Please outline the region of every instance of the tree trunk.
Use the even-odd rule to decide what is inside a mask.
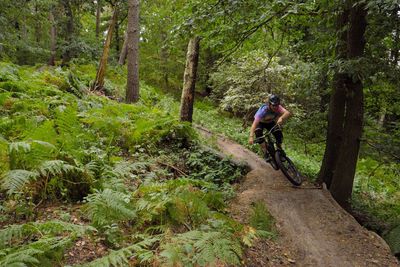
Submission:
[[[115,44],[116,54],[118,55],[120,52],[120,41],[119,28],[118,17],[118,13],[117,15],[115,27]]]
[[[124,36],[124,40],[122,48],[120,54],[118,62],[118,64],[122,66],[123,65],[125,64],[125,60],[127,56],[127,43],[128,39],[127,32],[125,32]]]
[[[334,173],[331,186],[330,191],[337,202],[343,207],[347,209],[350,207],[349,199],[351,198],[354,178],[362,134],[363,116],[363,88],[362,81],[357,77],[348,76],[346,90],[346,109],[344,121],[344,139],[340,151],[336,169],[341,170]],[[348,49],[348,58],[351,59],[362,57],[365,45],[364,35],[366,27],[366,18],[367,12],[364,5],[354,3],[354,1],[351,1],[351,7],[349,17],[349,27],[347,39]]]
[[[328,127],[325,151],[321,167],[319,172],[317,181],[322,184],[325,183],[329,189],[330,187],[337,160],[338,154],[341,144],[343,136],[343,126],[345,106],[345,84],[346,76],[345,74],[336,72],[333,79],[333,89],[330,97],[328,119]],[[338,34],[338,37],[336,45],[336,56],[338,60],[347,58],[347,33],[346,26],[348,22],[348,10],[344,9],[338,17],[336,26]]]
[[[99,37],[100,29],[101,10],[101,0],[97,0],[96,13],[96,24],[95,35],[97,39]]]
[[[128,19],[128,25],[127,34],[128,38],[127,49],[127,67],[128,73],[127,78],[126,101],[128,103],[137,102],[139,99],[139,37],[140,33],[139,24],[139,0],[129,0]]]
[[[194,99],[195,86],[197,71],[198,62],[199,54],[199,46],[200,38],[196,36],[190,39],[188,46],[186,60],[186,64],[184,74],[184,80],[181,100],[180,115],[180,120],[185,121],[192,122],[193,109]]]
[[[163,82],[162,83],[165,90],[168,90],[169,86],[168,67],[168,52],[167,37],[167,33],[164,31],[162,31],[161,34],[161,42],[160,57],[161,69],[163,78]]]
[[[39,45],[41,40],[42,34],[41,28],[42,30],[41,24],[41,20],[37,19],[36,21],[35,19],[35,27],[34,25],[35,31],[35,40],[38,45]],[[37,2],[34,7],[35,12],[35,16],[38,17],[39,17],[39,12],[37,4]]]
[[[362,83],[360,79],[348,73],[339,73],[337,69],[334,79],[334,89],[331,99],[329,113],[328,135],[325,153],[319,176],[319,180],[326,183],[332,195],[339,204],[346,209],[349,208],[349,200],[351,196],[362,131],[363,115],[363,90]],[[362,56],[365,45],[364,36],[366,25],[366,13],[365,6],[360,4],[355,4],[355,0],[346,0],[345,7],[340,16],[337,30],[340,34],[338,39],[337,52],[337,56],[338,60],[354,60]]]
[[[104,84],[104,80],[107,64],[108,57],[109,53],[112,36],[116,21],[118,10],[117,6],[116,8],[115,6],[113,13],[108,29],[105,43],[104,45],[102,57],[101,57],[95,81],[93,84],[91,89],[101,91],[103,88]]]
[[[53,66],[55,65],[56,49],[56,26],[54,17],[53,12],[53,10],[50,10],[49,15],[49,20],[51,25],[50,32],[50,57],[48,63],[48,65]]]
[[[68,44],[72,42],[73,41],[74,25],[74,19],[71,5],[70,0],[65,0],[63,1],[62,1],[65,12],[66,18],[67,16],[67,21],[65,27],[66,40]],[[67,63],[71,60],[72,55],[70,50],[68,47],[65,51],[62,56],[62,61],[61,65],[63,66],[68,64]]]

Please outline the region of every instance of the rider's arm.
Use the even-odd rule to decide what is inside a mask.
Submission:
[[[256,127],[257,127],[259,122],[260,122],[260,119],[256,117],[254,120],[250,129],[249,143],[252,144],[253,144],[254,140],[254,136]]]
[[[276,123],[278,124],[282,124],[284,120],[286,120],[291,114],[290,112],[281,106],[280,107],[280,111],[281,109],[282,113],[279,117]]]

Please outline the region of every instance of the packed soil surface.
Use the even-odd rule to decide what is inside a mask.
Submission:
[[[349,214],[338,205],[327,190],[318,188],[306,182],[299,187],[293,187],[281,172],[275,170],[259,156],[240,145],[220,136],[212,136],[222,153],[231,157],[236,161],[241,161],[250,166],[250,171],[244,179],[239,188],[238,194],[231,204],[230,211],[232,216],[243,223],[247,223],[250,216],[252,204],[256,202],[262,201],[276,221],[276,227],[279,234],[276,240],[260,240],[252,247],[246,251],[245,266],[338,266],[342,267],[351,266],[400,266],[396,258],[391,254],[390,249],[383,239],[376,234],[364,228]],[[209,138],[213,135],[209,131],[199,128],[200,133]]]

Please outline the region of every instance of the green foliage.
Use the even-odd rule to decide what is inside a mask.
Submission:
[[[54,262],[60,262],[63,257],[63,253],[66,248],[71,245],[71,241],[77,237],[89,232],[95,231],[93,227],[78,225],[54,220],[41,223],[35,222],[25,223],[27,224],[12,225],[0,230],[0,266],[26,266],[39,264],[42,266],[54,266]]]
[[[92,222],[96,227],[100,227],[111,224],[117,222],[123,221],[132,220],[136,217],[136,213],[130,201],[130,196],[126,194],[109,189],[105,189],[102,191],[95,191],[95,193],[89,195],[85,198],[87,202],[86,207],[83,209]]]
[[[18,80],[19,78],[18,69],[17,67],[13,65],[8,63],[0,62],[0,82]]]
[[[42,223],[36,222],[32,222],[24,224],[20,224],[12,225],[8,226],[0,231],[0,249],[5,249],[6,247],[13,246],[18,243],[28,239],[34,235],[38,235],[42,236],[47,235],[52,235],[50,236],[58,235],[64,233],[69,233],[78,236],[84,235],[83,234],[88,231],[95,231],[94,227],[78,225],[60,221],[54,220],[52,221],[47,221]]]
[[[71,238],[63,238],[54,237],[50,238],[43,238],[28,245],[21,246],[15,249],[4,249],[0,251],[0,266],[26,266],[39,264],[42,266],[52,266],[56,262],[60,262],[63,256],[63,252],[67,247],[71,245]]]
[[[272,234],[274,231],[274,220],[273,218],[266,207],[264,203],[259,201],[260,202],[253,203],[252,210],[249,221],[249,223],[251,226],[259,231],[261,236],[268,237],[272,236]]]
[[[385,240],[389,245],[390,246],[393,253],[394,254],[399,254],[400,252],[400,224],[385,234],[384,237]]]
[[[123,248],[119,250],[114,250],[106,256],[95,260],[91,262],[81,265],[77,266],[88,267],[94,266],[92,267],[102,266],[106,267],[111,266],[117,267],[118,266],[126,266],[130,264],[129,259],[137,259],[139,263],[149,263],[153,256],[153,252],[150,249],[152,245],[156,242],[160,240],[160,236],[142,236],[143,240],[140,241],[132,245]]]
[[[237,182],[242,177],[245,170],[244,166],[236,166],[227,158],[221,160],[221,158],[209,151],[201,149],[197,149],[193,150],[189,150],[184,153],[185,158],[187,158],[186,163],[187,167],[190,171],[190,177],[196,179],[200,179],[221,185],[225,183],[232,183]]]
[[[136,200],[135,205],[138,212],[138,217],[141,223],[147,222],[170,223],[175,223],[187,225],[190,227],[199,225],[207,220],[212,213],[210,208],[223,208],[223,196],[214,191],[212,184],[194,180],[182,178],[178,180],[172,180],[162,183],[152,183],[140,186],[134,194]],[[201,190],[193,186],[201,187],[205,190]]]
[[[250,52],[241,58],[235,60],[231,63],[222,64],[216,72],[212,74],[210,79],[213,89],[213,98],[220,100],[220,107],[224,110],[231,112],[238,115],[244,115],[248,112],[258,108],[267,98],[269,93],[282,94],[285,90],[290,76],[290,66],[281,65],[277,59],[272,59],[267,56],[261,50]]]
[[[221,263],[239,265],[242,254],[242,249],[238,240],[232,235],[227,234],[223,232],[215,231],[207,232],[195,230],[180,234],[179,234],[171,238],[169,242],[161,246],[162,250],[160,254],[165,265],[170,266],[182,265],[185,266],[215,266]]]

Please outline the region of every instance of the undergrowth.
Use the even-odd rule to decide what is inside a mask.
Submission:
[[[209,266],[222,263],[229,264],[240,264],[244,248],[251,245],[254,239],[265,236],[264,232],[253,227],[240,224],[229,217],[226,212],[227,203],[234,195],[233,184],[237,182],[246,171],[243,166],[237,166],[227,159],[222,160],[210,150],[202,147],[195,132],[189,124],[180,122],[177,118],[178,105],[172,98],[162,95],[154,88],[141,84],[141,101],[133,106],[117,102],[124,89],[125,70],[120,68],[110,68],[106,88],[107,97],[87,91],[95,75],[95,67],[88,65],[71,65],[71,69],[53,68],[44,66],[22,67],[6,63],[0,63],[0,208],[1,212],[0,221],[0,266],[49,266],[62,265],[66,262],[88,266],[161,265]],[[73,248],[79,237],[107,248],[107,253],[90,262],[68,259],[68,250]],[[71,214],[63,212],[57,213],[69,222],[59,221],[50,214],[44,219],[45,207],[50,204],[61,207],[68,203],[77,203],[80,211],[78,218],[71,219]]]

